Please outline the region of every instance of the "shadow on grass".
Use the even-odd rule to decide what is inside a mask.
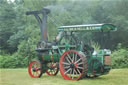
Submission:
[[[64,78],[60,75],[52,76],[50,76],[46,74],[44,75],[43,76],[42,74],[41,79],[43,78],[48,79],[50,78],[51,80],[52,78],[57,79],[62,79]]]
[[[101,77],[97,77],[95,78],[86,78],[84,79],[91,80],[106,80],[108,78]]]
[[[56,80],[61,80],[59,79],[64,80],[65,80],[61,75],[51,76],[46,75],[42,75],[41,79],[45,79],[43,78],[48,79],[53,79],[54,78]],[[94,80],[108,80],[108,78],[101,76],[98,77],[86,78],[81,79],[78,81],[83,80],[91,80],[89,81]]]

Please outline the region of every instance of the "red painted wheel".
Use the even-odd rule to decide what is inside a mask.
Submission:
[[[47,68],[46,72],[49,76],[53,76],[57,75],[58,71],[58,67],[57,67],[56,63],[53,62],[47,63],[48,70]]]
[[[60,72],[64,79],[69,80],[78,80],[84,77],[85,77],[85,76],[87,72],[87,61],[86,56],[83,56],[85,55],[81,52],[78,53],[78,52],[72,50],[68,50],[70,51],[67,51],[62,55],[60,59],[59,66]]]
[[[32,61],[29,65],[28,69],[29,75],[33,78],[40,78],[42,74],[42,70],[40,62],[36,61]]]

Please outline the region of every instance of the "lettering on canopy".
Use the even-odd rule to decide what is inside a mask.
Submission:
[[[96,30],[100,30],[102,28],[100,27],[93,27],[90,26],[86,27],[78,27],[66,28],[60,28],[63,29],[65,31],[80,31],[89,30],[87,31],[91,30],[89,31]]]

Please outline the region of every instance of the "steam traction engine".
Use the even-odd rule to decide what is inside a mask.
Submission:
[[[46,28],[47,20],[47,16],[50,11],[49,9],[43,8],[43,10],[37,11],[30,11],[25,13],[28,15],[34,15],[38,22],[40,26],[41,34],[41,41],[39,41],[39,42],[36,49],[38,57],[38,61],[32,61],[29,65],[28,71],[31,77],[34,78],[39,78],[44,73],[46,73],[51,76],[55,76],[58,72],[59,71],[64,79],[69,80],[78,80],[87,77],[95,77],[106,74],[110,71],[111,67],[110,65],[111,61],[110,62],[111,56],[110,58],[111,51],[107,49],[103,49],[96,51],[91,46],[84,44],[82,40],[76,38],[76,34],[79,32],[106,32],[115,31],[116,29],[116,27],[114,25],[110,24],[96,24],[80,25],[64,26],[60,26],[58,29],[58,34],[53,42],[48,42],[47,33],[47,26]],[[39,14],[42,14],[42,17],[39,16]]]

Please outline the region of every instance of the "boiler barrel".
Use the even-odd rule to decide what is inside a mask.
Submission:
[[[51,62],[51,61],[55,62],[59,62],[59,58],[60,58],[58,54],[53,54],[55,55],[38,55],[38,56],[41,61],[47,62]]]

